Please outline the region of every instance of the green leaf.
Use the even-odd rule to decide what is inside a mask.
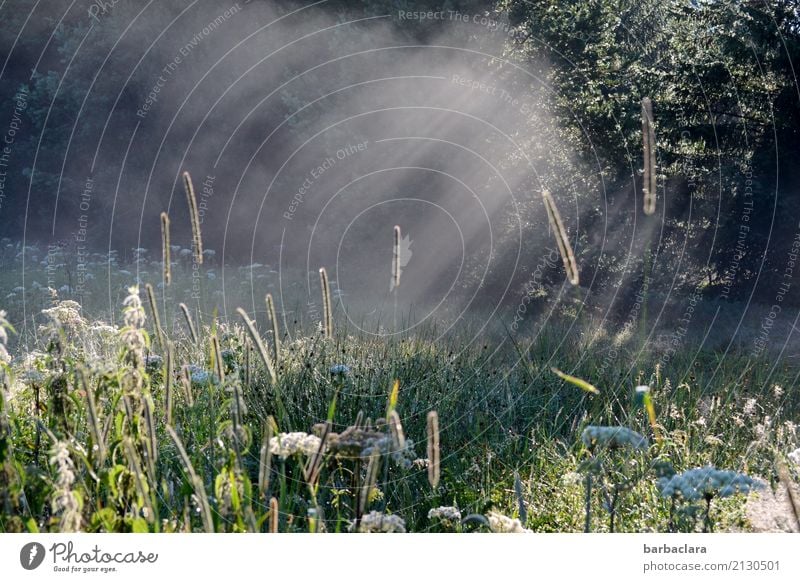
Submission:
[[[94,530],[99,530],[103,532],[116,532],[118,520],[117,515],[113,508],[109,507],[105,507],[93,513],[91,521]]]
[[[391,414],[391,412],[395,410],[398,401],[399,393],[400,383],[399,379],[395,379],[393,383],[392,389],[390,393],[387,412],[386,418],[388,419]]]
[[[149,533],[148,525],[144,518],[138,517],[133,519],[131,525],[131,529],[133,533]]]

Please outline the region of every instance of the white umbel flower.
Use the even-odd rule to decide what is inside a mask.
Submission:
[[[269,444],[271,454],[285,459],[286,458],[296,454],[301,454],[310,456],[316,453],[319,449],[321,443],[321,439],[315,435],[304,433],[306,432],[292,432],[290,433],[282,433],[271,438]]]
[[[717,469],[709,465],[704,467],[698,467],[670,477],[663,477],[658,480],[657,487],[662,496],[668,498],[679,495],[687,501],[693,501],[715,497],[726,497],[741,493],[745,494],[763,487],[762,483],[746,475],[734,471]]]
[[[81,308],[80,304],[75,301],[68,300],[58,301],[56,305],[50,308],[41,311],[53,322],[61,326],[69,331],[75,331],[83,328],[87,323],[80,314]]]
[[[599,446],[603,448],[614,449],[628,447],[638,450],[643,450],[647,448],[648,444],[646,437],[634,431],[622,426],[587,426],[582,433],[582,441],[586,446],[591,448]]]
[[[456,507],[450,506],[441,506],[439,507],[430,509],[428,513],[428,519],[433,520],[437,520],[444,523],[453,524],[460,522],[462,517],[460,510]]]
[[[361,533],[406,533],[405,521],[398,515],[389,515],[376,511],[372,511],[362,516],[358,531]]]
[[[486,515],[491,531],[495,533],[531,533],[531,530],[524,528],[519,519],[511,518],[497,512],[492,511]]]

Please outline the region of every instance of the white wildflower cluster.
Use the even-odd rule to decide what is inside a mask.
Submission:
[[[6,364],[10,362],[10,358],[6,346],[8,339],[6,328],[10,326],[6,318],[6,313],[4,310],[0,310],[0,364]]]
[[[662,497],[669,498],[679,495],[687,501],[693,501],[715,497],[727,497],[739,493],[747,494],[751,491],[762,488],[763,484],[748,476],[734,471],[717,469],[711,465],[688,470],[670,477],[662,477],[657,482],[657,487]]]
[[[765,415],[762,422],[757,423],[754,429],[755,434],[757,438],[762,440],[767,438],[769,434],[772,429],[773,420],[770,415]]]
[[[81,530],[81,514],[79,500],[72,490],[75,479],[75,468],[66,443],[61,440],[54,444],[49,462],[56,469],[56,477],[52,501],[52,508],[53,512],[60,515],[60,531],[65,532],[76,532]]]
[[[429,460],[426,458],[417,458],[419,459],[415,459],[412,463],[412,466],[416,469],[423,469],[421,470],[427,469],[427,468],[429,464]]]
[[[569,486],[576,486],[582,483],[583,477],[580,473],[573,471],[562,474],[561,481],[562,485]]]
[[[116,326],[110,325],[102,321],[96,321],[91,324],[88,331],[99,339],[104,340],[111,340],[117,335],[119,331]]]
[[[84,342],[84,347],[87,355],[95,359],[101,360],[106,359],[109,354],[118,352],[120,336],[120,330],[115,326],[107,324],[102,321],[93,321],[87,328],[84,337],[87,341]]]
[[[316,453],[319,449],[321,443],[321,439],[315,435],[302,432],[291,432],[289,433],[282,433],[271,438],[269,445],[271,454],[284,458],[297,454],[302,454],[310,456]]]
[[[511,518],[497,512],[491,511],[486,516],[490,528],[493,533],[531,533],[531,530],[524,528],[519,519]]]
[[[53,307],[47,309],[43,309],[42,313],[47,316],[52,323],[61,327],[68,332],[73,332],[81,330],[86,326],[86,322],[81,315],[81,305],[75,301],[69,300],[58,301]]]
[[[398,515],[389,515],[376,511],[372,511],[362,516],[358,531],[361,533],[406,533],[405,521]]]
[[[798,448],[792,452],[788,454],[788,458],[793,461],[793,462],[799,466],[800,466],[800,448]]]
[[[442,525],[449,527],[453,527],[461,522],[462,515],[459,509],[453,506],[442,506],[430,509],[428,513],[428,519],[438,521]]]
[[[745,418],[751,418],[755,416],[758,403],[755,398],[750,398],[745,401],[743,407],[742,412]]]
[[[634,431],[622,426],[587,426],[582,433],[582,441],[588,447],[593,448],[598,446],[603,448],[614,449],[628,447],[638,450],[645,450],[648,446],[648,441],[644,436]]]

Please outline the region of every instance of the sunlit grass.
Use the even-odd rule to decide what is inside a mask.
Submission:
[[[797,463],[786,455],[798,447],[798,401],[793,368],[773,369],[744,355],[680,351],[664,366],[658,352],[614,348],[619,356],[610,363],[604,356],[613,340],[598,339],[589,351],[554,327],[534,337],[473,336],[456,330],[442,340],[432,324],[406,336],[378,337],[338,324],[307,325],[282,334],[280,351],[274,347],[278,329],[270,297],[262,324],[241,310],[238,318],[195,320],[188,307],[167,310],[173,317],[154,322],[159,309],[154,290],[140,289],[119,300],[117,328],[92,317],[92,308],[48,296],[23,333],[5,332],[0,445],[0,527],[6,531],[348,531],[683,531],[751,529],[744,508],[748,486],[719,482],[693,499],[676,476],[708,465],[757,478],[770,487],[797,480]],[[140,294],[147,296],[151,315],[146,317]]]

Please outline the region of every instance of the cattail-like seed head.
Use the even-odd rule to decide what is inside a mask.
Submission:
[[[644,97],[641,103],[642,131],[643,143],[643,159],[644,163],[643,172],[643,210],[646,215],[651,215],[655,212],[656,202],[656,189],[657,185],[656,170],[656,148],[654,123],[652,102],[650,98]]]
[[[262,495],[265,495],[268,489],[270,480],[271,464],[272,455],[270,447],[270,441],[273,436],[273,424],[268,421],[265,426],[264,435],[260,452],[259,475],[258,487]]]
[[[436,488],[439,482],[440,476],[440,449],[439,436],[438,415],[436,411],[430,411],[427,416],[427,445],[428,467],[428,479],[431,487]]]
[[[203,249],[200,225],[199,212],[195,192],[193,186],[191,177],[188,171],[184,171],[182,175],[187,196],[187,200],[190,213],[190,217],[193,239],[193,246],[194,260],[197,265],[203,264]]]
[[[276,366],[278,365],[280,358],[280,342],[278,322],[273,298],[271,294],[266,294],[266,300],[267,314],[272,325],[274,353],[274,361]]]
[[[197,343],[198,337],[191,315],[187,306],[183,303],[179,303],[179,306],[183,314],[188,326],[190,334],[194,343]]]
[[[170,221],[167,213],[162,211],[161,216],[162,248],[163,276],[164,285],[167,286],[171,284],[171,270],[170,227]]]
[[[579,285],[579,274],[574,254],[568,238],[567,233],[559,212],[551,195],[548,190],[543,190],[542,195],[550,224],[554,231],[557,243],[562,259],[568,279],[572,285]]]
[[[245,376],[244,380],[245,382],[245,386],[250,387],[252,382],[252,364],[251,360],[252,354],[252,343],[249,338],[250,337],[245,337],[243,342],[244,346],[244,352]]]
[[[181,380],[184,390],[185,395],[187,402],[190,407],[194,405],[192,388],[191,381],[191,373],[190,369],[188,365],[184,365],[181,370]]]
[[[269,505],[270,509],[270,513],[269,528],[270,533],[278,533],[279,521],[279,506],[278,501],[275,497],[271,497]]]
[[[156,340],[158,345],[163,347],[162,340],[163,331],[161,325],[160,315],[157,307],[154,290],[151,284],[147,283],[145,286],[148,301],[153,319],[155,330],[154,329]]]
[[[242,395],[241,386],[237,379],[231,385],[232,398],[231,407],[231,414],[233,423],[234,435],[237,446],[244,443],[246,439],[243,426],[243,421],[246,410]]]
[[[277,378],[274,367],[267,352],[262,340],[255,327],[252,321],[247,314],[242,308],[237,308],[236,310],[244,322],[251,339],[255,346],[264,364],[267,369],[273,384],[277,383]]]
[[[223,383],[225,380],[224,363],[222,359],[220,343],[216,333],[213,333],[210,338],[211,349],[212,353],[214,368],[215,372],[220,383]]]
[[[405,448],[406,441],[401,420],[396,410],[391,410],[389,416],[389,425],[393,442],[393,447],[397,450],[401,450]]]
[[[392,266],[392,290],[395,290],[399,287],[402,269],[401,266],[401,229],[399,225],[394,225],[394,248]]]
[[[146,447],[148,468],[153,479],[156,477],[155,469],[158,453],[158,448],[156,426],[154,414],[154,404],[150,395],[146,393],[142,398],[143,417],[144,417],[147,436]]]
[[[165,359],[165,368],[164,372],[165,378],[165,423],[172,426],[172,415],[174,395],[174,346],[172,342],[166,342]]]
[[[329,338],[333,338],[333,322],[331,296],[328,276],[325,267],[319,269],[322,298],[323,300],[323,329],[325,337]]]

